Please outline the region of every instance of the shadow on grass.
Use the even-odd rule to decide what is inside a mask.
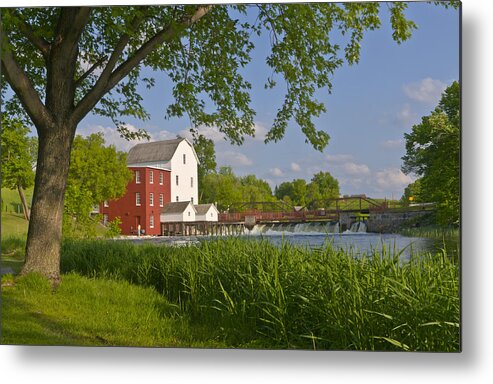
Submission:
[[[1,344],[22,345],[71,345],[75,346],[98,345],[104,345],[97,340],[97,337],[88,337],[69,332],[62,322],[45,315],[39,311],[32,311],[31,307],[20,300],[3,296],[2,299],[2,315],[3,319],[0,340]]]
[[[56,291],[52,293],[50,285],[40,276],[27,275],[16,280],[15,284],[4,286],[2,290],[2,325],[0,343],[14,345],[108,346],[227,348],[221,341],[217,330],[191,325],[187,316],[181,312],[178,306],[171,304],[153,289],[134,286],[126,282],[103,279],[91,279],[72,274],[63,276],[62,282]]]

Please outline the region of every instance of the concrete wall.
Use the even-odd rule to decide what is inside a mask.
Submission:
[[[341,232],[343,232],[349,229],[350,228],[352,223],[356,221],[355,214],[353,213],[345,212],[341,212],[339,216],[339,223]]]
[[[389,233],[397,231],[401,226],[409,221],[421,216],[429,215],[431,211],[414,211],[412,212],[395,212],[371,213],[367,222],[367,232],[385,233]]]

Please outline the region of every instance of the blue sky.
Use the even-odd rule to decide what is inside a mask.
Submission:
[[[403,134],[408,131],[435,107],[444,88],[459,77],[459,11],[440,7],[425,3],[411,3],[406,15],[419,26],[410,40],[399,45],[393,41],[386,8],[382,6],[382,29],[366,33],[362,46],[360,62],[350,68],[346,65],[335,73],[332,94],[321,92],[319,96],[328,111],[315,121],[317,128],[327,131],[331,137],[329,144],[321,154],[305,142],[305,137],[295,123],[290,124],[283,140],[277,143],[263,144],[263,136],[271,125],[277,109],[281,104],[282,94],[276,90],[265,91],[263,85],[270,72],[264,62],[268,48],[266,36],[256,41],[257,46],[252,61],[245,70],[245,77],[252,82],[252,105],[256,112],[256,137],[247,139],[241,147],[228,144],[217,130],[207,129],[202,132],[215,141],[218,165],[231,165],[237,175],[253,174],[268,181],[272,187],[286,181],[298,178],[310,179],[315,172],[328,171],[339,180],[341,194],[366,194],[373,197],[399,198],[413,177],[400,173],[401,159],[405,152]],[[165,74],[155,73],[156,87],[151,90],[142,89],[143,103],[151,115],[151,120],[144,122],[128,119],[128,124],[133,127],[147,129],[153,140],[173,138],[178,134],[186,135],[190,127],[188,119],[164,120],[164,111],[169,102],[170,84]],[[79,134],[86,134],[99,131],[104,132],[107,141],[124,150],[134,145],[119,138],[109,120],[96,116],[89,116],[79,124]]]

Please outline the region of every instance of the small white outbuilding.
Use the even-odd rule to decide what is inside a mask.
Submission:
[[[196,217],[197,211],[193,204],[189,201],[184,202],[172,202],[165,204],[161,210],[160,219],[160,223],[167,222],[192,222],[196,221]]]
[[[218,216],[219,212],[215,205],[211,203],[209,204],[201,204],[195,205],[196,212],[196,221],[200,221],[217,222],[218,220]]]

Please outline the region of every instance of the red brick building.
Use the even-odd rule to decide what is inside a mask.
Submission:
[[[185,139],[176,139],[135,145],[129,152],[127,158],[127,166],[133,173],[133,180],[128,184],[126,194],[119,199],[101,203],[100,207],[104,222],[113,220],[118,216],[121,221],[121,230],[124,235],[136,234],[139,227],[147,235],[160,235],[161,210],[165,204],[174,201],[191,201],[193,205],[198,203],[197,172],[198,158],[190,142]]]

